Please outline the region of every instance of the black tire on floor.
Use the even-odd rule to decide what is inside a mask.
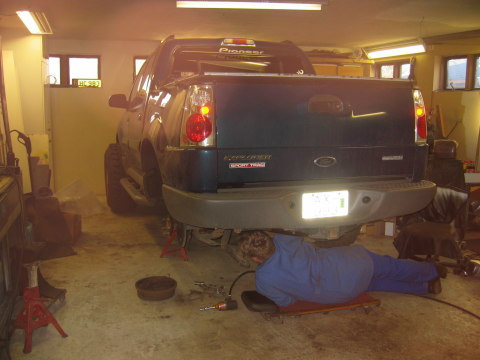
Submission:
[[[135,204],[120,183],[120,179],[125,176],[125,175],[121,162],[121,150],[119,144],[110,144],[105,152],[104,161],[105,180],[106,192],[106,199],[108,205],[114,213],[122,214],[130,212],[135,208]]]

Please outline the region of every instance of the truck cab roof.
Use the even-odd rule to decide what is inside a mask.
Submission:
[[[303,52],[291,42],[286,41],[278,43],[245,39],[177,39],[168,37],[159,47],[156,53],[159,58],[158,64],[162,65],[157,69],[158,79],[168,79],[169,81],[197,74],[208,72],[263,73],[284,74],[315,74],[313,67]]]

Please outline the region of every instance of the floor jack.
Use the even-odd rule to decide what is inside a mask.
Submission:
[[[32,334],[34,330],[47,325],[51,323],[64,338],[68,336],[60,326],[45,304],[52,299],[42,298],[40,295],[37,272],[39,263],[36,262],[25,265],[28,271],[28,281],[29,285],[24,290],[23,297],[24,303],[16,319],[13,324],[9,334],[11,336],[16,329],[20,328],[25,330],[25,340],[23,352],[26,353],[30,353],[32,349]]]

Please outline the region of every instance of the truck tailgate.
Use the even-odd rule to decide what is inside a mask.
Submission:
[[[391,177],[413,177],[415,158],[418,148],[415,144],[415,122],[411,83],[407,81],[389,81],[369,79],[351,79],[310,76],[300,77],[231,76],[215,81],[218,163],[218,183],[220,187],[232,184],[280,181],[303,181],[338,178]]]

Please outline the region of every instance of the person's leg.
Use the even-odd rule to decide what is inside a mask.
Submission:
[[[401,293],[418,294],[422,295],[429,293],[429,286],[428,282],[414,282],[398,281],[384,278],[378,279],[373,278],[368,287],[366,291],[380,291]]]
[[[437,278],[438,274],[436,268],[432,263],[424,262],[420,262],[404,259],[396,259],[387,255],[379,255],[368,251],[374,263],[374,273],[368,291],[384,291],[410,293],[423,294],[428,293],[428,282]]]

